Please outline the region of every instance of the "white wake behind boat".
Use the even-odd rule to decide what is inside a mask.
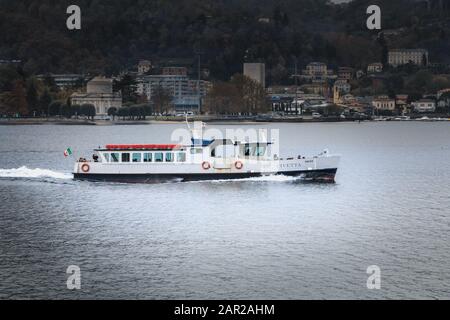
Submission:
[[[172,181],[189,181],[235,179],[275,175],[280,175],[300,177],[310,181],[329,182],[334,182],[340,159],[339,155],[332,155],[326,150],[320,154],[310,157],[299,155],[288,157],[280,157],[272,151],[273,142],[256,142],[252,143],[235,141],[230,139],[218,140],[201,140],[192,138],[192,143],[184,145],[176,144],[110,145],[95,150],[96,154],[91,162],[82,158],[75,163],[73,175],[75,179],[84,180],[146,183]]]

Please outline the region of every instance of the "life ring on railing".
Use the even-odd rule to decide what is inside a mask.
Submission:
[[[211,167],[210,163],[205,161],[205,162],[202,163],[202,168],[205,170],[209,170]]]
[[[235,163],[235,167],[237,170],[241,170],[244,166],[244,164],[240,161],[236,161]]]
[[[81,166],[81,170],[85,173],[89,172],[90,168],[90,166],[86,163]]]

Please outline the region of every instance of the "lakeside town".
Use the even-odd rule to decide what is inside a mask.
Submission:
[[[412,120],[448,120],[450,109],[450,77],[448,65],[430,62],[428,51],[424,49],[396,49],[388,51],[388,63],[375,62],[368,64],[365,70],[342,66],[333,69],[323,62],[312,62],[300,69],[296,66],[289,78],[293,84],[266,86],[265,64],[260,62],[247,62],[243,64],[243,73],[234,75],[228,82],[209,82],[209,70],[201,67],[200,59],[190,67],[186,65],[168,65],[148,60],[140,60],[134,70],[127,70],[116,76],[110,77],[76,74],[43,74],[30,78],[27,88],[16,82],[12,92],[1,94],[0,113],[3,119],[15,120],[60,119],[117,121],[160,120],[181,120],[188,116],[206,120],[311,121]],[[12,71],[20,68],[20,61],[9,61],[1,60],[2,70]],[[398,91],[400,86],[404,87],[409,94]]]
[[[242,74],[236,74],[227,82],[209,81],[210,73],[207,68],[202,68],[200,59],[192,65],[172,65],[168,62],[144,60],[139,61],[134,70],[127,70],[116,76],[111,77],[76,74],[41,74],[31,78],[27,87],[17,81],[11,93],[3,93],[0,101],[0,114],[3,119],[15,120],[60,119],[117,121],[162,120],[182,120],[187,116],[208,120],[307,121],[406,120],[412,119],[427,120],[448,120],[450,108],[450,76],[447,65],[430,62],[428,51],[424,49],[396,49],[388,51],[388,63],[374,62],[367,65],[365,69],[342,66],[332,68],[323,62],[312,62],[300,69],[296,64],[293,73],[289,75],[290,85],[280,85],[266,86],[265,64],[261,62],[244,62]],[[21,62],[0,60],[1,69],[11,73],[20,68]],[[399,87],[404,87],[409,94],[399,91]],[[420,92],[425,87],[428,91]]]

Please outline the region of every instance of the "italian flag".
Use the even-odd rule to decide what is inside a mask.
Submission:
[[[72,150],[70,149],[72,148],[67,148],[64,152],[64,156],[67,157],[73,154]]]

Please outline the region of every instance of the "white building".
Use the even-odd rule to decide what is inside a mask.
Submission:
[[[122,107],[122,97],[120,92],[113,92],[113,80],[108,78],[100,77],[96,77],[87,83],[87,88],[86,93],[76,93],[72,94],[71,99],[72,105],[77,105],[90,104],[94,105],[96,111],[96,115],[101,117],[107,115],[110,108],[114,107],[118,109]]]
[[[272,111],[277,112],[283,112],[289,114],[302,114],[302,111],[308,108],[312,110],[313,109],[317,109],[324,108],[328,106],[326,98],[322,96],[314,94],[296,93],[278,93],[274,94],[269,95],[272,106]]]
[[[436,109],[436,103],[434,100],[428,99],[420,99],[422,100],[412,102],[411,105],[414,109],[415,111],[420,112],[434,112]]]
[[[395,99],[391,99],[387,97],[380,97],[378,98],[377,98],[372,101],[372,105],[376,110],[389,111],[394,111],[395,109]]]
[[[383,71],[383,64],[378,62],[376,63],[372,63],[368,65],[367,70],[368,73],[379,73]]]
[[[406,64],[411,63],[419,66],[423,65],[424,66],[428,65],[428,51],[424,49],[395,49],[389,51],[388,56],[388,62],[391,66],[395,67]]]
[[[151,101],[155,91],[162,88],[168,91],[173,98],[173,104],[177,111],[194,111],[199,112],[200,104],[199,98],[205,97],[212,86],[210,82],[202,80],[191,80],[185,75],[149,75],[140,77],[137,80],[137,93],[146,96],[149,102]]]
[[[265,89],[265,64],[263,63],[244,63],[244,76],[246,76],[256,81],[262,85]]]
[[[304,79],[309,80],[313,82],[323,82],[327,80],[328,79],[335,79],[338,77],[337,76],[332,69],[328,69],[327,65],[325,63],[319,62],[310,62],[302,72],[301,76],[300,77]]]
[[[326,77],[328,73],[328,69],[326,64],[325,63],[317,62],[312,62],[307,65],[305,70],[304,73],[305,74],[314,77]]]
[[[80,84],[83,84],[86,79],[87,78],[83,75],[79,74],[48,74],[44,75],[37,75],[36,78],[41,81],[43,81],[47,78],[49,78],[53,80],[56,85],[59,89],[66,89],[71,88]]]

